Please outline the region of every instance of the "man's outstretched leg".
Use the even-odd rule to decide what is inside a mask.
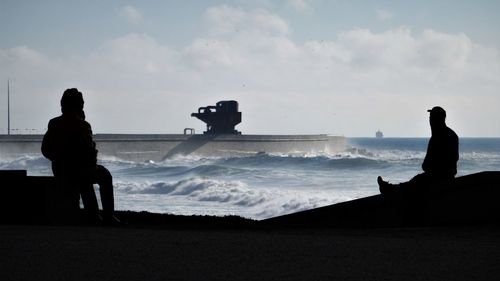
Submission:
[[[396,184],[392,184],[388,182],[383,180],[381,176],[377,176],[377,182],[379,186],[379,190],[382,195],[397,199],[402,199],[409,196],[415,189],[417,182],[417,181],[413,179],[418,178],[416,177],[408,182],[404,182]]]
[[[386,195],[394,193],[397,187],[395,185],[391,184],[388,182],[383,180],[381,176],[378,176],[377,178],[377,182],[379,186],[379,189],[380,193]]]

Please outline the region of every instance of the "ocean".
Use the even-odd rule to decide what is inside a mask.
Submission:
[[[348,138],[348,149],[344,152],[330,155],[292,154],[273,154],[257,153],[242,157],[214,157],[180,156],[160,162],[133,162],[121,160],[109,155],[99,155],[99,162],[110,170],[114,178],[116,209],[188,215],[235,215],[255,219],[263,219],[378,194],[377,176],[381,175],[384,179],[394,183],[408,180],[413,176],[421,172],[421,164],[425,155],[428,138]],[[458,163],[458,176],[489,170],[500,170],[500,138],[461,138],[460,143],[460,159]],[[26,169],[29,175],[51,175],[50,162],[41,156],[26,156],[10,159],[0,156],[0,169]]]

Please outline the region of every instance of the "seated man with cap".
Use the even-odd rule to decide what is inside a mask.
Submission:
[[[429,141],[425,158],[422,165],[423,173],[417,175],[408,182],[397,184],[391,184],[385,181],[379,176],[377,180],[381,194],[392,194],[400,192],[417,192],[432,183],[452,180],[455,176],[457,172],[457,162],[459,158],[459,142],[458,137],[455,132],[446,125],[445,121],[446,117],[446,113],[443,108],[436,106],[429,110],[430,115],[429,119],[431,130],[431,137]]]

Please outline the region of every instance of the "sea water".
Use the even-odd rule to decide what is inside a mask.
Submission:
[[[124,161],[110,155],[99,155],[99,162],[110,170],[114,177],[116,209],[188,215],[235,215],[256,219],[262,219],[368,196],[378,194],[376,177],[380,175],[390,182],[406,181],[416,174],[421,172],[421,164],[425,156],[428,138],[348,138],[348,149],[344,152],[332,154],[273,154],[257,153],[242,157],[202,157],[194,155],[176,157],[160,162],[136,162]],[[500,170],[500,138],[462,138],[460,142],[460,159],[458,163],[458,176],[488,170]],[[0,155],[0,169],[26,169],[29,175],[51,175],[50,162],[41,156],[24,156],[13,159],[8,159]]]

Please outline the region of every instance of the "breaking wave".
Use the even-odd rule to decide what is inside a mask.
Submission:
[[[178,204],[174,202],[188,201],[192,204],[197,202],[213,205],[217,205],[225,214],[232,213],[258,219],[262,219],[327,205],[360,197],[356,192],[338,193],[334,195],[328,192],[319,192],[310,190],[294,191],[283,189],[252,188],[240,181],[224,181],[209,179],[191,178],[175,182],[134,183],[124,182],[116,183],[115,188],[120,192],[135,195],[145,195],[151,200],[162,202],[167,211],[179,213],[179,210],[174,210]]]
[[[23,156],[16,158],[10,159],[0,158],[0,170],[27,170],[28,175],[52,175],[51,166],[50,161],[46,159],[40,155],[41,156]]]

